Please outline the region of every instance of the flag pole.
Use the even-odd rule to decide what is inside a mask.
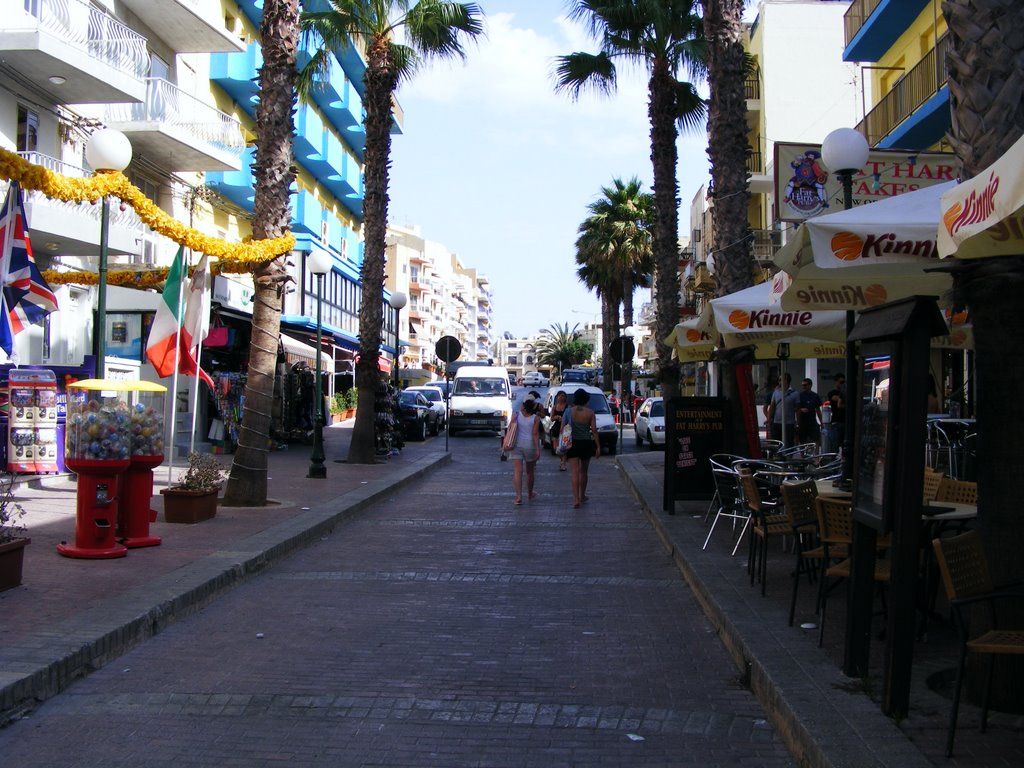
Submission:
[[[204,342],[201,338],[196,349],[196,369],[193,381],[192,416],[190,447],[190,454],[195,451],[196,433],[198,413],[198,400],[200,387],[201,357]]]
[[[177,300],[176,304],[177,308],[176,316],[178,321],[178,327],[176,332],[174,366],[171,391],[172,393],[170,439],[169,443],[170,449],[170,459],[168,463],[168,486],[172,485],[172,477],[175,460],[176,443],[177,389],[179,373],[180,352],[183,314],[183,291],[187,276],[187,261],[182,247],[177,257],[181,258],[181,276],[179,280]]]

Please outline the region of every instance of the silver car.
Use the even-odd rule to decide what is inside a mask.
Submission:
[[[637,446],[643,446],[645,439],[651,449],[657,446],[664,447],[666,439],[664,406],[662,397],[654,397],[645,400],[636,414],[634,426]]]

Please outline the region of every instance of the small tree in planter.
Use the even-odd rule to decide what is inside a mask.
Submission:
[[[187,468],[179,475],[178,484],[160,491],[164,498],[164,520],[169,523],[195,523],[214,517],[216,513],[218,493],[224,481],[224,474],[226,470],[212,455],[194,452],[189,455]]]
[[[20,522],[24,515],[24,509],[13,498],[13,476],[5,472],[0,474],[0,591],[12,588],[21,584],[24,558],[24,548],[30,543],[25,526]]]

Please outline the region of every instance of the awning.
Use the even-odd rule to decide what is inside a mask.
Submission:
[[[290,364],[298,362],[305,362],[312,368],[316,368],[317,353],[315,347],[306,344],[282,333],[280,338],[285,354],[286,361]],[[334,362],[331,356],[326,353],[321,353],[321,370],[329,372],[333,370]]]

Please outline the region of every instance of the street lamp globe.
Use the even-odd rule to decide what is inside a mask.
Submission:
[[[858,170],[866,164],[869,156],[869,145],[864,135],[852,128],[838,128],[827,135],[822,143],[822,160],[829,169],[835,172],[846,172]]]
[[[123,133],[112,129],[100,129],[91,135],[85,148],[85,156],[88,163],[97,171],[123,171],[132,161],[132,149],[130,141]]]
[[[312,274],[320,276],[325,275],[331,270],[333,259],[330,253],[325,250],[318,250],[311,252],[307,258],[307,267]]]
[[[389,300],[389,305],[394,309],[399,310],[405,307],[407,303],[407,297],[405,293],[398,291],[391,293]]]

